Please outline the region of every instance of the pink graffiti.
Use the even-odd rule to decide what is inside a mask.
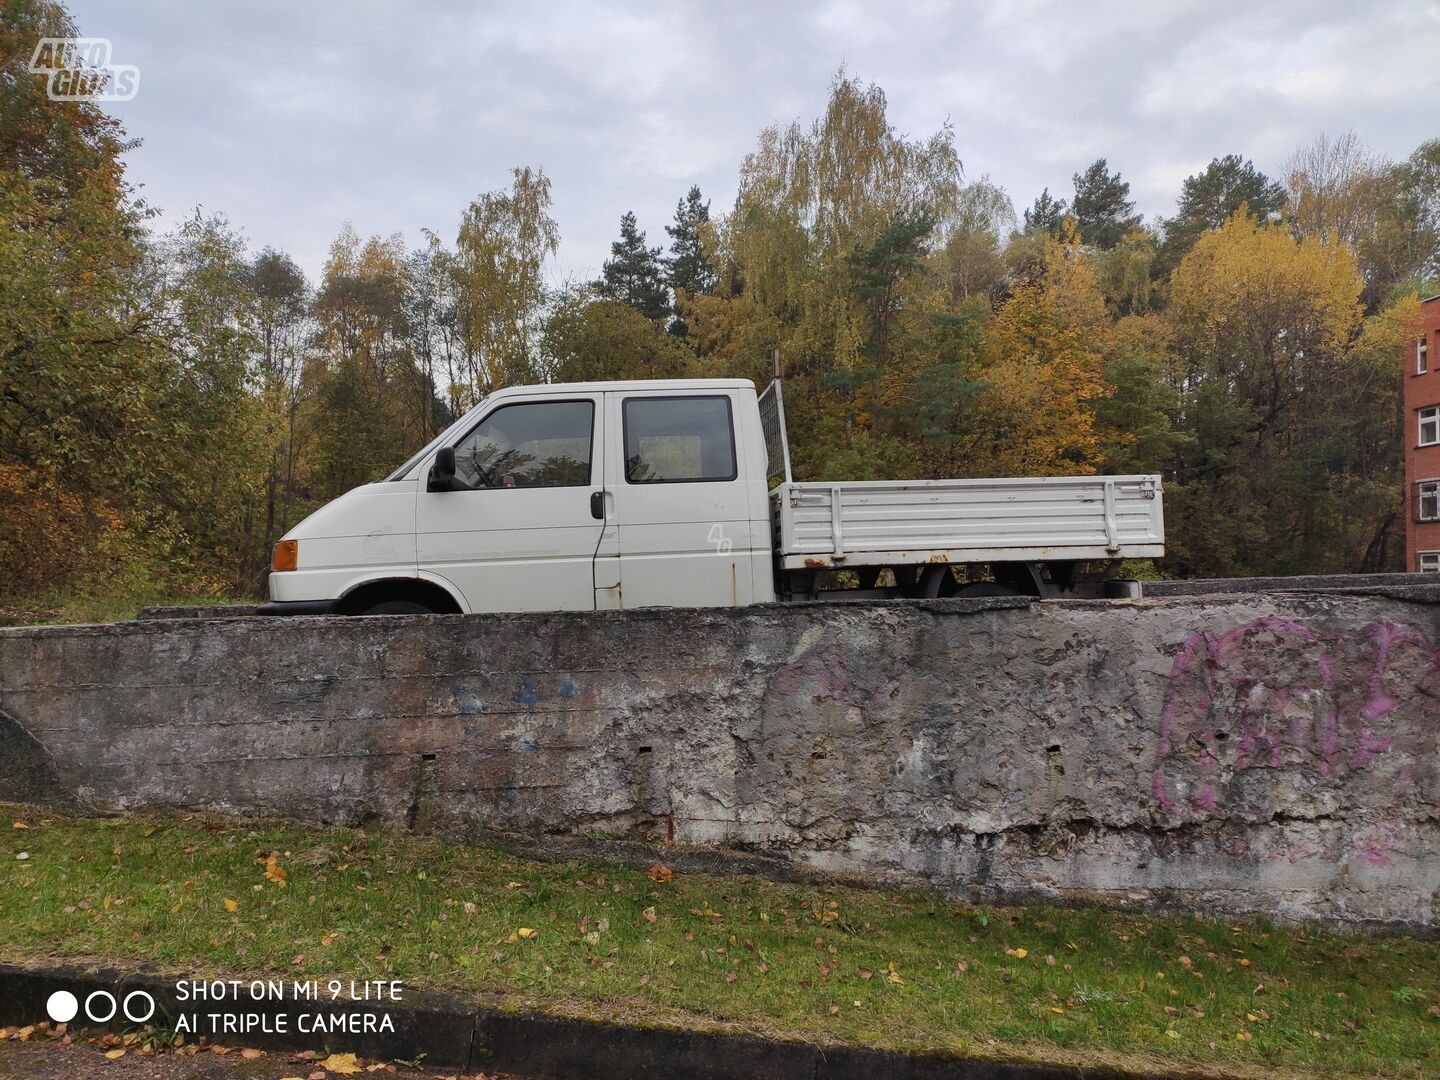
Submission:
[[[1231,790],[1249,769],[1306,770],[1326,783],[1341,784],[1357,770],[1383,768],[1394,782],[1382,786],[1392,800],[1401,800],[1423,783],[1438,789],[1425,797],[1440,800],[1440,782],[1430,769],[1418,777],[1414,765],[1434,757],[1440,725],[1440,652],[1417,626],[1399,623],[1376,623],[1359,630],[1322,637],[1295,620],[1271,617],[1248,622],[1217,637],[1206,631],[1189,634],[1174,660],[1161,714],[1152,785],[1153,798],[1166,814],[1219,814]],[[1230,812],[1260,809],[1231,806]]]
[[[818,698],[830,698],[844,700],[847,696],[850,685],[850,676],[842,653],[835,651],[824,655],[812,653],[780,669],[777,675],[779,689],[786,697],[793,697],[803,694]]]

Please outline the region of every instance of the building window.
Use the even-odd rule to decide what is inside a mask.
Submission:
[[[1423,447],[1440,444],[1440,406],[1432,406],[1418,410],[1419,430],[1418,445]]]
[[[1418,569],[1422,572],[1435,572],[1440,573],[1440,551],[1418,552]]]
[[[1428,370],[1428,348],[1426,339],[1423,336],[1417,340],[1416,347],[1416,375],[1425,374]]]
[[[1417,482],[1416,490],[1415,521],[1420,522],[1440,521],[1440,479]]]

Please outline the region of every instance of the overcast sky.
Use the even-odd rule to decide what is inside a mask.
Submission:
[[[767,124],[817,116],[838,66],[884,88],[896,129],[920,137],[950,121],[968,177],[990,174],[1023,210],[1044,186],[1068,197],[1071,175],[1101,155],[1122,172],[1147,219],[1171,213],[1180,181],[1218,155],[1237,151],[1274,176],[1299,142],[1351,128],[1379,152],[1400,158],[1440,131],[1440,0],[1377,3],[1331,0],[1119,3],[1029,2],[786,4],[783,0],[615,5],[528,2],[515,4],[206,2],[68,0],[82,34],[110,38],[113,62],[137,64],[143,78],[135,101],[107,105],[144,144],[129,156],[130,177],[170,224],[198,205],[228,214],[255,245],[285,248],[315,278],[341,225],[349,220],[362,235],[400,233],[415,247],[426,227],[452,243],[462,209],[479,193],[507,185],[512,165],[541,166],[551,179],[562,243],[551,281],[595,276],[627,208],[658,245],[680,195],[697,182],[719,212],[733,204],[738,164]]]

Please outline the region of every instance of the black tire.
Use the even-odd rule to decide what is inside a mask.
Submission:
[[[433,609],[422,603],[410,600],[388,600],[374,604],[358,613],[362,615],[397,615],[420,614],[436,614]]]

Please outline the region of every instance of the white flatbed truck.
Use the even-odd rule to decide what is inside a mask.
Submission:
[[[699,379],[520,386],[497,391],[467,413],[385,480],[355,488],[306,517],[277,544],[264,614],[373,614],[617,609],[651,606],[731,606],[779,601],[991,595],[1125,595],[1103,575],[1120,561],[1164,555],[1162,484],[1157,475],[865,482],[795,482],[792,477],[780,382],[759,396],[750,380]]]

